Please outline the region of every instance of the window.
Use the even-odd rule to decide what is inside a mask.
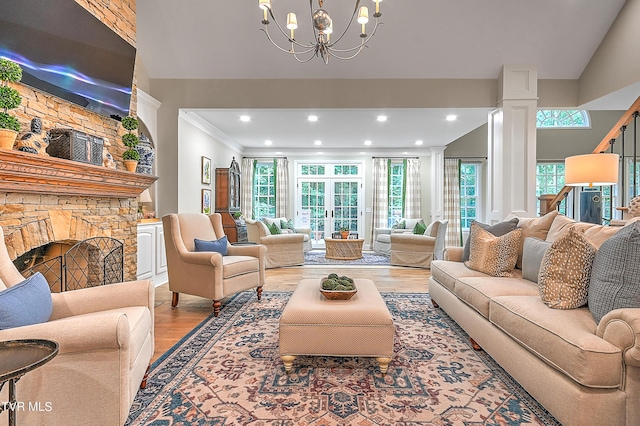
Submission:
[[[479,209],[479,205],[480,163],[466,163],[462,162],[460,170],[460,201],[461,225],[463,229],[467,230],[471,227],[471,222],[478,219]]]
[[[538,163],[536,167],[536,197],[545,194],[558,194],[565,185],[565,167],[564,163]],[[566,215],[566,199],[561,202],[559,210],[561,214]],[[537,203],[537,211],[540,212],[540,202],[538,198]]]
[[[588,112],[585,110],[574,110],[559,109],[555,110],[538,110],[536,117],[536,128],[589,128],[590,124]]]
[[[634,189],[634,175],[633,160],[627,160],[625,169],[627,176],[625,188],[626,188],[626,197],[623,201],[627,206],[631,200],[636,196],[640,195],[640,162],[636,162],[635,185],[635,192]]]
[[[258,219],[264,217],[275,217],[275,167],[273,162],[258,162],[255,167],[254,174],[254,188],[253,211],[254,218]]]
[[[403,216],[404,179],[404,162],[391,162],[389,165],[389,172],[388,215],[388,226],[390,227]]]

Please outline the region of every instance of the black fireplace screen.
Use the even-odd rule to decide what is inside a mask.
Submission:
[[[116,239],[105,237],[94,237],[76,243],[66,241],[51,243],[21,256],[13,262],[21,272],[23,276],[28,277],[37,272],[42,273],[47,280],[52,292],[60,292],[115,283],[123,281],[124,259],[123,243]]]

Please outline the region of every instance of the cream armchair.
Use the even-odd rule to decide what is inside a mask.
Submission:
[[[225,235],[220,214],[207,215],[195,213],[166,214],[163,218],[163,224],[169,281],[169,288],[172,293],[172,306],[177,307],[180,292],[212,299],[214,315],[218,317],[221,307],[221,299],[245,290],[256,288],[258,300],[260,300],[265,278],[265,257],[267,249],[262,245],[235,245],[227,244],[227,256],[214,252],[195,252],[195,239],[211,241],[220,239]]]
[[[312,250],[311,233],[311,228],[297,227],[293,230],[286,228],[282,228],[282,222],[288,222],[288,219],[285,217],[280,217],[276,218],[263,218],[264,223],[270,225],[274,224],[280,229],[281,233],[285,234],[290,233],[303,234],[304,236],[303,248],[305,253]],[[270,235],[270,230],[269,232],[267,235]]]
[[[391,252],[391,234],[412,234],[414,226],[423,219],[407,219],[403,218],[397,221],[405,226],[401,228],[375,228],[373,238],[373,246],[372,250],[376,252],[389,255]]]
[[[59,352],[51,361],[23,376],[16,385],[17,401],[42,404],[50,403],[51,411],[24,410],[17,413],[18,423],[26,425],[87,425],[91,424],[112,425],[124,425],[138,388],[146,385],[146,374],[154,349],[154,288],[151,281],[145,280],[108,285],[52,294],[53,309],[49,322],[0,330],[0,341],[20,339],[46,339],[56,341],[59,345]],[[3,232],[0,227],[0,290],[16,285],[24,280],[9,258],[5,244]],[[0,393],[0,401],[8,401],[7,385]],[[7,410],[0,417],[0,423],[6,422]]]
[[[392,233],[390,236],[391,253],[390,264],[398,266],[410,266],[430,269],[431,261],[444,259],[444,243],[448,221],[435,221],[429,225],[423,234],[403,233]]]
[[[266,225],[263,222],[246,219],[248,241],[267,246],[266,261],[266,268],[274,268],[288,266],[300,265],[304,264],[304,234],[300,233],[287,233],[272,235]]]

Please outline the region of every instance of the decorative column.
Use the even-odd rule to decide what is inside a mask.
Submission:
[[[431,156],[431,222],[443,220],[444,200],[444,154],[445,146],[437,146],[433,147],[430,147]]]
[[[492,224],[502,221],[508,215],[512,213],[521,216],[536,217],[536,212],[536,123],[537,101],[537,67],[532,65],[504,65],[499,79],[498,108],[489,114],[488,129],[487,221]]]

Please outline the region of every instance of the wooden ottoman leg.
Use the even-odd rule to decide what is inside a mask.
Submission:
[[[172,298],[171,305],[172,307],[176,307],[178,305],[179,297],[179,293],[177,292],[172,292]]]
[[[380,370],[383,375],[387,373],[389,363],[391,362],[392,358],[390,357],[379,357],[375,359],[377,360],[379,364]]]
[[[290,373],[291,369],[292,371],[292,366],[296,356],[292,355],[282,355],[281,358],[284,364],[285,370],[286,373]]]
[[[471,344],[473,349],[477,351],[482,351],[482,348],[473,338],[469,337],[469,340]]]
[[[431,298],[431,302],[434,308],[439,308],[439,305],[432,299]]]
[[[214,317],[218,317],[221,309],[221,303],[219,300],[215,300],[214,299],[213,304]]]

